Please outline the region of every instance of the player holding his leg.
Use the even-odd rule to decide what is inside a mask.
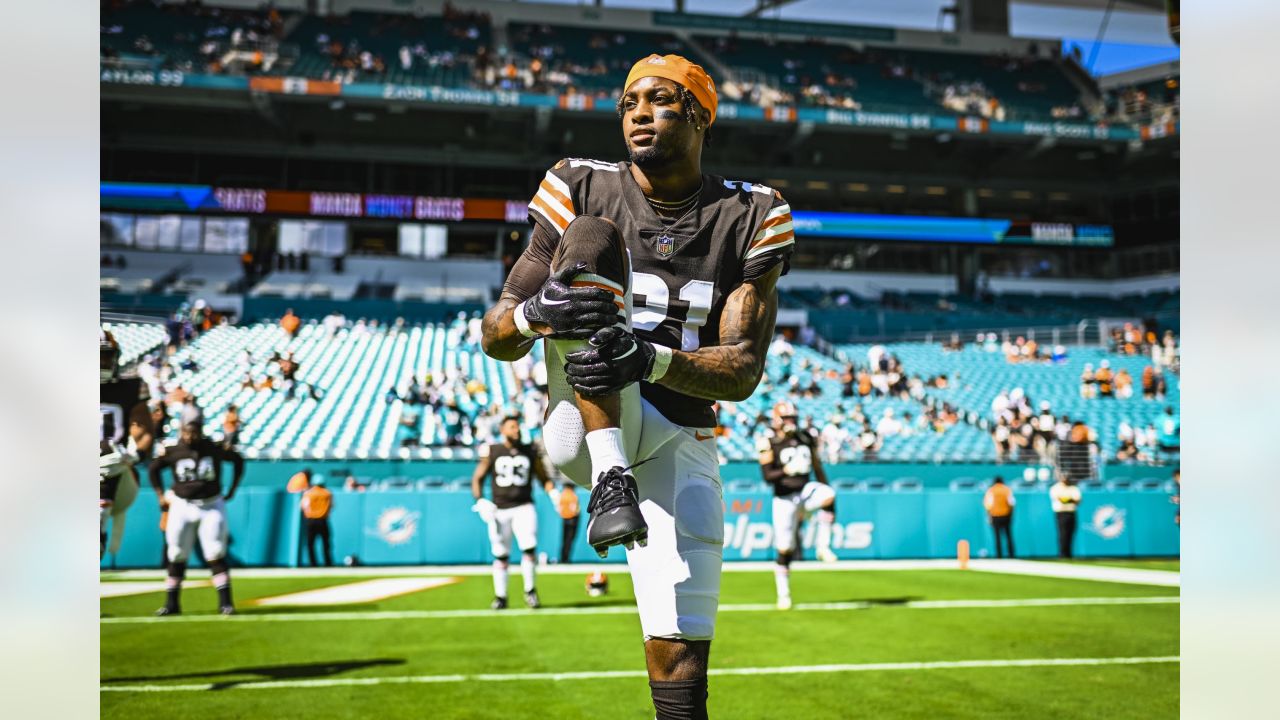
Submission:
[[[234,614],[228,565],[226,559],[228,536],[225,505],[233,496],[243,477],[245,462],[239,453],[203,436],[201,426],[193,421],[182,426],[177,444],[163,448],[150,467],[150,479],[159,501],[162,512],[168,513],[165,529],[168,562],[167,593],[166,604],[155,613],[161,616],[180,614],[181,584],[186,574],[187,562],[197,534],[218,595],[219,611],[225,615]],[[221,482],[221,466],[222,462],[232,462],[234,471],[230,489],[223,496]],[[164,488],[162,473],[166,469],[172,470],[175,482],[167,493]]]
[[[153,422],[143,398],[145,386],[139,377],[118,377],[118,365],[121,351],[113,336],[105,330],[100,331],[100,555],[118,552],[123,538],[126,512],[136,498],[138,487],[135,465],[149,455],[153,442]],[[108,519],[111,525],[110,544],[107,533]]]
[[[719,596],[723,538],[723,502],[711,404],[718,400],[741,401],[752,394],[762,374],[777,311],[776,281],[786,270],[794,239],[789,205],[773,188],[701,173],[701,155],[718,107],[715,86],[702,68],[681,57],[650,55],[633,66],[617,106],[630,162],[564,158],[547,172],[529,208],[534,228],[528,248],[510,271],[500,302],[485,315],[483,346],[490,357],[511,361],[523,356],[536,338],[545,338],[551,404],[544,430],[549,458],[575,483],[590,486],[588,542],[603,555],[615,544],[625,544],[643,630],[652,697],[659,720],[706,717],[707,667]]]
[[[765,480],[773,486],[775,494],[772,505],[773,532],[776,554],[775,579],[778,609],[788,610],[792,605],[789,577],[791,561],[800,553],[795,544],[800,526],[808,513],[817,513],[816,556],[827,563],[837,559],[830,547],[835,511],[835,492],[827,482],[814,437],[798,428],[796,407],[788,402],[780,402],[773,410],[778,422],[777,434],[762,444],[759,459]]]
[[[521,568],[526,606],[533,608],[541,607],[536,587],[536,554],[537,520],[532,493],[531,476],[536,477],[553,501],[558,504],[558,492],[534,446],[522,443],[520,421],[517,416],[507,416],[499,427],[503,441],[481,447],[480,460],[472,477],[472,492],[476,502],[473,508],[487,524],[493,558],[494,610],[506,609],[508,605],[508,579],[510,547],[513,534],[521,551]],[[492,474],[492,501],[483,495],[483,480]]]

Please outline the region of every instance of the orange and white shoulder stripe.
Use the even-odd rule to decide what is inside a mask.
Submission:
[[[582,273],[575,276],[570,283],[570,287],[593,287],[606,290],[614,294],[614,301],[620,312],[625,312],[625,290],[622,285],[606,277],[592,273]]]
[[[529,206],[531,210],[536,212],[546,219],[549,224],[557,230],[558,235],[562,235],[576,215],[571,192],[567,184],[548,170]]]
[[[770,209],[756,234],[753,238],[746,254],[746,259],[750,259],[771,251],[794,243],[795,239],[791,211],[789,205],[785,203]]]

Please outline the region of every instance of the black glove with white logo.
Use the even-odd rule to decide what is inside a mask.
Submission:
[[[514,320],[520,332],[527,337],[553,337],[559,339],[586,339],[594,332],[619,321],[617,298],[608,290],[596,287],[571,287],[570,283],[573,277],[584,272],[587,265],[580,263],[561,270],[548,278],[538,293],[516,307]]]
[[[565,370],[569,384],[580,394],[587,397],[599,397],[614,394],[630,384],[650,377],[657,352],[652,344],[638,338],[631,332],[615,326],[610,326],[597,331],[590,337],[589,348],[566,355]]]

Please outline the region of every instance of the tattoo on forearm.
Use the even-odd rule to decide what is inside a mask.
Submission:
[[[694,352],[674,352],[670,369],[659,383],[684,394],[705,399],[739,401],[750,396],[761,378],[777,314],[776,280],[780,274],[780,266],[762,277],[745,283],[733,291],[726,300],[720,323],[720,345],[702,348]]]

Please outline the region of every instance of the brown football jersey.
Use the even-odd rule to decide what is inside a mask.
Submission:
[[[726,296],[745,281],[763,276],[781,262],[785,274],[795,242],[790,207],[777,190],[758,184],[705,174],[698,203],[685,216],[675,219],[661,217],[648,203],[630,171],[630,163],[571,158],[562,160],[547,172],[531,202],[529,216],[535,227],[526,254],[548,270],[557,243],[572,219],[583,214],[608,219],[620,228],[629,252],[632,272],[632,324],[637,337],[685,352],[719,344],[719,324]],[[711,400],[690,397],[656,384],[641,382],[641,394],[672,422],[685,426],[708,427],[716,425]],[[546,275],[540,279],[526,276],[515,282],[510,277],[503,290],[522,300],[536,293]]]
[[[533,502],[532,491],[532,481],[535,477],[534,466],[539,460],[537,451],[532,445],[520,444],[509,447],[503,442],[489,444],[480,452],[492,460],[492,500],[498,508],[505,509]]]

